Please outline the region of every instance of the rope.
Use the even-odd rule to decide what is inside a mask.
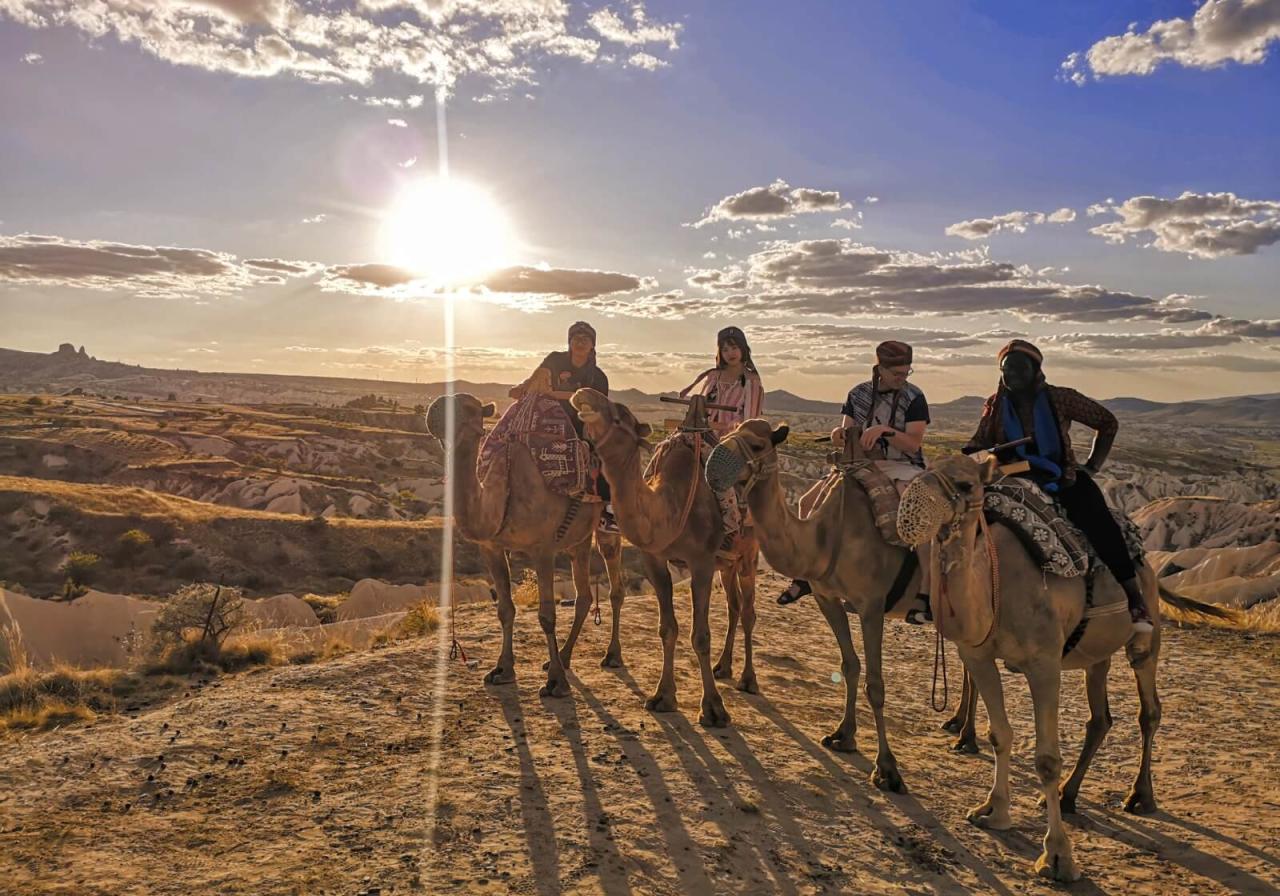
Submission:
[[[979,525],[986,543],[992,582],[992,621],[987,633],[984,637],[975,647],[980,647],[989,641],[997,627],[1000,609],[1000,574],[998,552],[994,541],[989,530],[984,512],[979,508],[978,513]]]
[[[931,697],[931,708],[938,713],[946,711],[949,701],[949,692],[947,672],[945,644],[940,628],[935,627],[935,651]],[[941,667],[943,690],[942,700],[940,706],[937,700],[937,690],[939,667]]]
[[[692,478],[690,488],[685,503],[671,539],[660,547],[651,546],[642,548],[647,553],[660,554],[669,548],[682,534],[692,510],[698,490],[699,483],[702,478],[701,473],[701,451],[703,443],[701,437],[694,437],[692,446],[695,474]]]
[[[600,588],[600,583],[597,577],[594,582],[593,618],[594,625],[598,626],[602,625],[602,619],[599,596]]]

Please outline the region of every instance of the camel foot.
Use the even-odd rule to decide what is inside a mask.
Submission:
[[[714,699],[703,699],[702,708],[698,722],[704,727],[719,728],[728,726],[730,722],[730,716],[718,696]]]
[[[905,785],[896,765],[889,765],[881,766],[878,762],[871,775],[870,780],[873,785],[879,789],[897,793],[905,792]]]
[[[1035,871],[1039,876],[1060,882],[1069,883],[1077,881],[1081,878],[1081,873],[1077,867],[1069,849],[1052,853],[1047,850],[1043,852],[1035,864]]]
[[[1127,798],[1123,808],[1128,813],[1142,815],[1149,815],[1155,813],[1158,808],[1153,794],[1144,794],[1134,791]]]
[[[486,684],[498,685],[511,683],[515,681],[515,674],[513,668],[499,664],[484,676],[483,682]]]
[[[713,668],[713,678],[720,680],[726,680],[733,677],[732,666],[732,661],[721,659]]]
[[[570,692],[570,688],[566,680],[562,679],[549,679],[545,685],[540,689],[539,693],[541,697],[550,697],[561,698],[569,696]]]
[[[600,664],[602,668],[622,668],[624,664],[622,658],[620,648],[616,648],[611,647],[601,661]]]
[[[980,752],[975,735],[971,734],[967,736],[961,736],[952,743],[951,747],[952,751],[965,754],[975,755]]]
[[[822,738],[822,745],[836,752],[857,753],[856,741],[856,737],[854,733],[845,734],[838,730]]]
[[[666,694],[659,692],[646,700],[645,704],[645,708],[653,712],[673,712],[677,710],[678,706],[677,700],[674,694]]]
[[[958,717],[952,717],[944,722],[940,725],[941,730],[956,734],[960,733],[963,727],[963,720]]]
[[[759,694],[760,690],[756,676],[754,672],[748,673],[744,671],[743,675],[739,679],[735,686],[737,690],[752,694]]]
[[[971,810],[966,816],[968,821],[976,826],[984,829],[1001,831],[1011,829],[1013,823],[1007,806],[997,809],[989,798],[986,802]]]

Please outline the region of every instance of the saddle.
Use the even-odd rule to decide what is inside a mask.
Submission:
[[[827,459],[834,465],[816,498],[813,506],[814,510],[825,502],[838,482],[851,480],[864,490],[870,499],[876,525],[885,541],[894,546],[908,547],[898,534],[897,524],[900,496],[892,480],[875,462],[885,457],[877,448],[864,453],[859,443],[861,428],[853,427],[847,431],[844,452],[830,452]]]
[[[497,464],[506,465],[508,450],[512,444],[522,444],[528,449],[548,488],[556,493],[590,502],[600,500],[589,488],[596,474],[594,453],[587,442],[579,437],[568,415],[558,401],[545,395],[531,393],[514,402],[484,439],[477,462],[477,473],[482,482]]]
[[[988,485],[984,491],[984,512],[989,523],[1000,522],[1016,534],[1044,572],[1067,578],[1091,575],[1101,567],[1101,561],[1086,537],[1067,517],[1060,505],[1029,478],[1006,476]],[[1145,554],[1139,530],[1123,511],[1110,507],[1110,511],[1124,534],[1126,545],[1136,565],[1145,564]]]

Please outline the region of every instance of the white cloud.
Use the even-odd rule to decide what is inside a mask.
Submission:
[[[658,68],[658,54],[677,50],[679,25],[650,21],[640,0],[632,3],[628,22],[608,9],[595,9],[582,24],[568,2],[551,0],[299,0],[0,0],[0,16],[34,28],[69,27],[97,40],[109,37],[173,64],[251,77],[287,74],[313,82],[370,85],[380,76],[393,73],[448,92],[463,78],[475,78],[500,91],[536,81],[535,67],[551,57],[596,63],[609,47],[628,47],[648,58],[635,63],[642,68]],[[416,108],[415,95],[400,103],[374,97],[362,101],[394,108]]]
[[[861,229],[862,225],[856,220],[848,218],[837,218],[831,222],[830,226],[833,228],[851,230]]]
[[[387,119],[387,124],[396,127],[403,128],[407,128],[407,123],[404,119],[394,118]]]
[[[778,180],[766,187],[755,187],[723,198],[705,212],[702,218],[692,224],[695,228],[719,221],[749,220],[763,221],[787,218],[803,213],[838,211],[850,208],[852,204],[843,200],[838,191],[827,191],[808,188],[793,188],[784,181]]]
[[[652,71],[670,65],[667,61],[658,58],[646,52],[638,52],[631,55],[628,59],[628,64],[633,67],[640,68],[648,71]]]
[[[1260,64],[1266,59],[1271,43],[1280,41],[1280,0],[1205,0],[1190,18],[1175,18],[1157,21],[1145,30],[1138,30],[1135,22],[1124,34],[1109,36],[1095,43],[1083,54],[1076,52],[1069,55],[1061,65],[1059,76],[1080,86],[1086,83],[1089,75],[1096,79],[1107,76],[1149,75],[1162,63],[1168,62],[1190,68],[1207,69],[1233,62],[1247,65]]]
[[[34,65],[42,64],[43,60],[43,56],[39,53],[31,52],[22,56],[22,61],[27,64]]]
[[[301,220],[301,223],[306,224],[316,224],[323,223],[329,216],[325,213],[319,213],[312,216],[306,217]]]
[[[1015,211],[987,218],[977,218],[959,222],[948,226],[945,230],[945,234],[971,240],[982,239],[1001,232],[1025,233],[1030,226],[1047,223],[1068,223],[1075,220],[1075,211],[1069,208],[1060,208],[1051,213],[1020,211]]]
[[[1148,247],[1163,251],[1210,259],[1231,255],[1252,255],[1261,248],[1280,242],[1280,201],[1243,199],[1230,192],[1202,194],[1187,191],[1174,199],[1144,196],[1133,197],[1117,204],[1113,201],[1089,207],[1090,217],[1113,213],[1118,219],[1091,228],[1089,232],[1117,245],[1136,239],[1151,237]]]

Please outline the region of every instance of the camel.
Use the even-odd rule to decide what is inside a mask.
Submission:
[[[784,576],[807,579],[840,647],[845,691],[844,716],[834,732],[822,738],[823,746],[842,752],[856,752],[856,705],[860,663],[853,645],[846,607],[859,615],[867,659],[866,694],[876,722],[878,750],[870,781],[879,788],[900,792],[904,784],[887,739],[884,716],[884,691],[882,653],[885,599],[911,553],[884,540],[876,524],[869,496],[862,488],[841,479],[823,502],[802,520],[790,507],[779,480],[776,447],[786,439],[790,430],[784,423],[775,429],[765,420],[748,420],[723,439],[707,469],[709,479],[716,468],[727,472],[720,474],[743,485],[757,529],[761,549],[770,565]],[[906,586],[912,595],[921,578],[917,569]],[[728,482],[712,481],[713,488],[723,488]]]
[[[744,666],[736,688],[753,694],[759,691],[753,660],[753,634],[755,623],[755,580],[759,549],[752,533],[743,533],[735,557],[722,560],[715,555],[725,535],[718,500],[704,480],[701,462],[683,442],[668,451],[653,479],[645,481],[639,448],[651,431],[648,424],[637,421],[630,410],[591,389],[578,390],[571,399],[600,456],[610,487],[619,527],[628,540],[641,551],[646,572],[658,598],[664,667],[656,691],[645,703],[647,710],[666,712],[677,710],[673,655],[678,634],[669,561],[687,564],[691,577],[693,627],[691,643],[699,661],[703,684],[700,723],[709,727],[724,727],[730,720],[716,685],[717,678],[731,678],[737,624],[741,621],[744,639]],[[710,661],[711,637],[708,618],[712,579],[718,569],[727,598],[729,619],[725,643],[714,669]],[[691,409],[695,417],[704,398],[695,395]]]
[[[1146,646],[1134,639],[1124,592],[1109,573],[1096,576],[1092,611],[1083,636],[1064,657],[1064,647],[1086,610],[1086,578],[1066,578],[1045,573],[1016,534],[1002,524],[987,524],[982,513],[983,489],[999,472],[994,456],[979,464],[964,455],[940,457],[906,491],[899,517],[900,531],[911,541],[933,540],[934,617],[944,636],[956,642],[968,675],[987,708],[995,760],[994,783],[987,799],[967,815],[978,826],[998,830],[1011,828],[1009,778],[1012,739],[996,659],[1002,659],[1026,675],[1033,700],[1036,731],[1035,765],[1049,825],[1035,869],[1040,875],[1066,882],[1080,878],[1061,814],[1074,813],[1079,790],[1090,763],[1112,724],[1107,697],[1107,677],[1113,653],[1124,647],[1138,684],[1142,749],[1138,774],[1124,807],[1129,813],[1148,814],[1157,810],[1151,775],[1152,742],[1162,714],[1155,681],[1160,642],[1159,593],[1176,606],[1204,615],[1227,616],[1225,611],[1159,589],[1149,564],[1138,572],[1155,630]],[[1058,718],[1061,670],[1085,668],[1090,715],[1080,756],[1068,780],[1059,788],[1061,769]],[[956,717],[972,728],[972,701],[963,701]]]
[[[548,644],[547,680],[541,696],[564,697],[570,693],[566,673],[570,666],[574,647],[590,608],[590,554],[593,536],[609,573],[612,614],[611,642],[601,665],[621,666],[620,617],[623,595],[620,536],[596,532],[602,505],[571,498],[549,490],[528,448],[514,443],[508,455],[506,477],[497,463],[482,483],[475,472],[486,419],[496,414],[494,403],[483,404],[472,395],[460,393],[435,399],[427,413],[428,429],[453,456],[454,474],[448,486],[452,490],[456,521],[463,535],[478,544],[497,593],[497,611],[503,632],[503,643],[497,665],[483,677],[486,684],[506,684],[515,681],[513,638],[515,607],[512,600],[509,553],[522,551],[530,558],[538,580],[539,602],[538,617]],[[569,552],[576,594],[574,619],[563,647],[557,650],[555,597],[553,591],[555,554]],[[446,416],[451,406],[456,419],[453,445],[446,444]]]

